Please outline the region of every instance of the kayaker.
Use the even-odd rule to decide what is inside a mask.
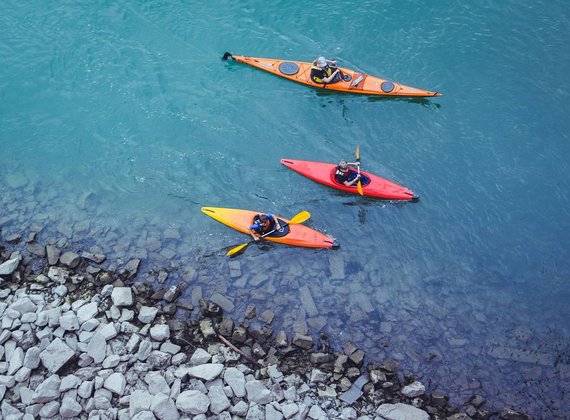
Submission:
[[[311,71],[310,76],[312,81],[316,83],[321,83],[326,84],[335,83],[341,80],[343,76],[341,71],[336,67],[336,61],[328,60],[321,56],[314,60],[311,67]]]
[[[353,170],[349,170],[349,166],[358,167],[360,162],[353,163],[349,163],[343,160],[341,160],[337,166],[334,177],[337,182],[344,185],[349,187],[356,186],[356,184],[361,177],[361,176],[358,172]]]
[[[251,235],[255,241],[259,241],[261,236],[270,232],[274,230],[277,231],[281,229],[279,222],[276,217],[271,214],[260,213],[253,218],[253,224],[249,227]]]

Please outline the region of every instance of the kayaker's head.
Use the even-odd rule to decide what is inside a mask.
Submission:
[[[346,161],[342,160],[341,160],[338,165],[339,170],[343,171],[341,172],[346,172],[348,169],[348,165]]]
[[[267,215],[263,214],[260,214],[258,219],[260,223],[260,224],[264,224],[268,219]]]
[[[317,61],[317,65],[322,68],[325,68],[327,65],[326,59],[325,58],[321,56],[322,57],[318,57]]]
[[[268,226],[270,222],[268,216],[265,214],[260,214],[258,220],[259,225],[262,227],[266,227]]]

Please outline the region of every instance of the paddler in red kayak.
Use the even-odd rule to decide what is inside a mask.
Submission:
[[[341,160],[337,166],[336,170],[334,175],[335,181],[339,183],[349,187],[356,187],[356,184],[361,177],[361,174],[354,170],[350,170],[348,166],[352,166],[358,168],[360,162],[351,163]],[[365,184],[364,179],[363,180],[363,184]]]
[[[271,214],[260,213],[253,217],[253,224],[249,227],[251,235],[255,241],[259,241],[260,237],[273,231],[277,231],[281,229],[279,222],[276,217]]]

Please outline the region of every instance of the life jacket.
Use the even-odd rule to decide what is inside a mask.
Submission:
[[[350,170],[348,170],[345,172],[341,171],[339,167],[337,166],[334,176],[335,180],[338,182],[342,184],[344,181],[348,181],[349,180]]]
[[[254,230],[260,235],[268,232],[274,229],[275,225],[275,221],[274,216],[270,215],[265,215],[268,217],[269,223],[268,227],[264,229],[264,225],[259,219],[261,214],[257,214],[259,215],[254,216],[253,223],[250,227],[250,230]]]
[[[327,65],[324,69],[318,66],[312,65],[311,68],[311,79],[316,83],[324,83],[322,78],[326,77],[330,77],[332,73],[332,69]],[[320,77],[316,75],[323,75],[324,72],[324,76],[325,77]]]

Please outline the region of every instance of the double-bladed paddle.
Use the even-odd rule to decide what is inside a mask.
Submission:
[[[357,165],[358,176],[359,175],[360,175],[360,149],[358,144],[356,148],[355,154]],[[363,190],[361,182],[360,177],[359,178],[357,184],[357,189],[358,193],[362,196],[364,196]]]
[[[286,223],[280,225],[284,227],[290,224],[299,224],[304,222],[310,218],[311,216],[309,212],[304,210],[297,214]],[[253,240],[246,243],[237,246],[233,248],[227,252],[226,256],[230,257],[235,255],[241,251],[245,248],[250,244],[257,241]],[[261,239],[275,232],[277,230],[275,228],[259,237]]]

